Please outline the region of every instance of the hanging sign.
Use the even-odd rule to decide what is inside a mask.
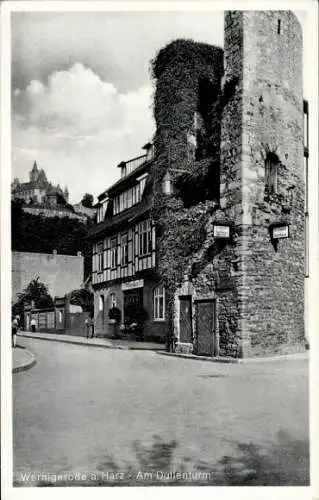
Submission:
[[[214,223],[213,230],[213,234],[215,238],[230,238],[230,226],[226,225],[215,225]]]
[[[289,238],[289,225],[283,225],[281,226],[273,226],[272,229],[272,239],[280,239]]]

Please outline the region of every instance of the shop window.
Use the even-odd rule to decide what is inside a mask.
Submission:
[[[139,227],[139,255],[142,256],[149,254],[152,250],[152,236],[150,220],[149,219],[140,223],[138,227]]]
[[[164,286],[160,285],[153,290],[153,314],[154,320],[165,320],[165,291]]]
[[[128,237],[127,233],[126,233],[121,236],[120,253],[120,262],[121,266],[127,266],[128,262]]]
[[[270,193],[277,193],[278,174],[279,160],[278,156],[274,153],[268,153],[265,162],[265,187],[267,192]]]

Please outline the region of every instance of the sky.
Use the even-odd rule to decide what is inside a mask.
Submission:
[[[91,193],[95,197],[120,178],[118,164],[143,153],[142,146],[151,140],[155,129],[152,110],[153,84],[150,77],[150,62],[160,48],[176,38],[187,38],[223,47],[223,11],[173,12],[105,12],[15,12],[11,13],[12,50],[12,176],[26,182],[35,159],[39,167],[45,170],[48,180],[63,187],[68,186],[71,204],[80,201],[84,193]],[[305,33],[307,25],[307,12],[296,12]]]

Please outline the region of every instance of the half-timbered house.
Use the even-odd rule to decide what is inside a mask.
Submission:
[[[92,270],[92,282],[95,298],[95,322],[97,335],[103,335],[107,336],[112,334],[109,318],[109,310],[115,306],[121,311],[121,325],[128,325],[135,322],[137,313],[144,318],[143,338],[164,341],[166,333],[165,298],[165,290],[160,284],[155,274],[156,256],[156,242],[155,227],[150,216],[152,189],[151,190],[150,170],[153,160],[153,145],[149,143],[144,147],[146,153],[133,159],[119,164],[120,174],[120,179],[98,197],[97,210],[97,223],[91,230],[89,236],[93,243]]]

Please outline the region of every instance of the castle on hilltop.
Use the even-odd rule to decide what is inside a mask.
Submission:
[[[22,211],[35,215],[40,215],[46,217],[66,217],[80,220],[84,222],[89,218],[94,217],[95,209],[87,209],[80,203],[73,206],[69,203],[69,192],[66,185],[63,191],[59,184],[55,185],[48,181],[44,169],[38,169],[36,161],[35,161],[32,168],[29,173],[29,182],[20,183],[19,179],[15,178],[11,185],[11,192],[12,200],[23,200]]]
[[[66,186],[63,191],[59,184],[55,186],[48,181],[44,169],[39,169],[35,160],[33,166],[29,173],[29,182],[20,183],[19,179],[15,178],[12,184],[12,195],[16,198],[23,199],[26,204],[49,204],[50,206],[68,203],[69,197],[69,192]]]

